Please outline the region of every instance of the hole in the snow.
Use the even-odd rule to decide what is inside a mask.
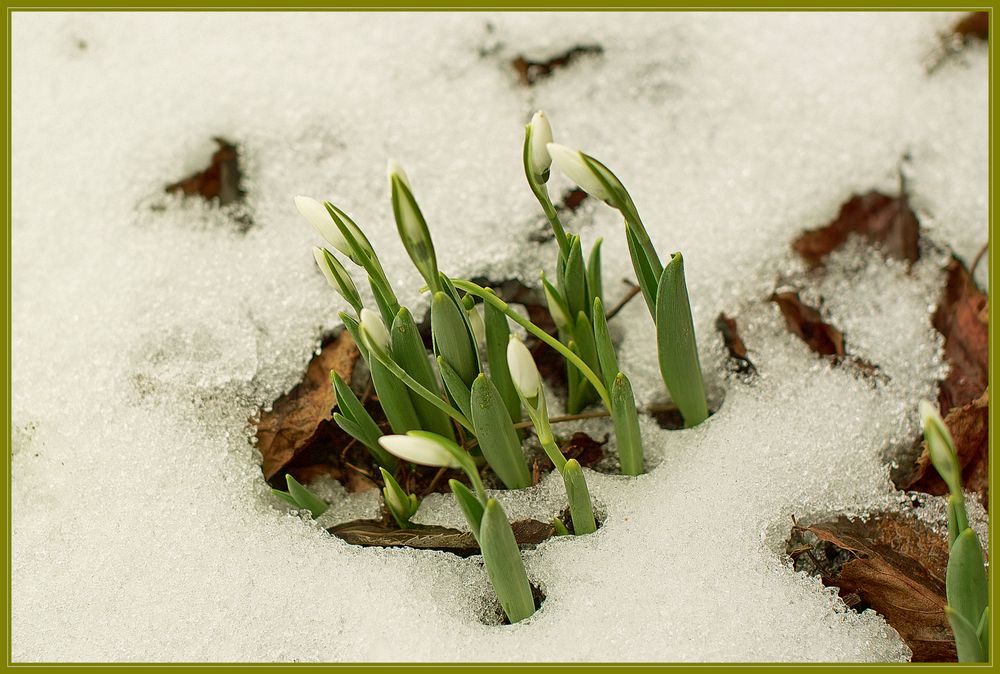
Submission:
[[[207,167],[165,187],[164,191],[169,194],[177,194],[187,197],[198,197],[227,209],[241,232],[245,232],[254,224],[249,212],[241,206],[245,200],[246,192],[242,185],[242,173],[238,147],[233,143],[221,137],[217,137],[212,139],[218,147],[211,157]]]
[[[680,430],[686,428],[683,417],[678,407],[672,402],[650,404],[645,410],[657,423],[660,427],[669,430]],[[708,403],[708,414],[709,418],[715,415],[721,408],[724,402],[725,395],[721,391],[709,396]]]
[[[597,44],[575,46],[565,51],[544,59],[536,60],[520,55],[513,59],[511,63],[521,83],[526,86],[532,86],[539,80],[550,76],[558,69],[564,68],[586,56],[597,56],[603,54],[603,47]]]
[[[486,625],[495,626],[503,626],[511,624],[504,612],[499,601],[494,592],[490,589],[489,594],[484,600],[479,617],[481,622]],[[536,612],[541,609],[545,599],[545,594],[539,585],[531,583],[531,590]]]

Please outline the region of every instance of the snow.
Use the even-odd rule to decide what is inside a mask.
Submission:
[[[17,13],[12,18],[12,656],[15,661],[761,660],[896,661],[910,656],[897,634],[872,612],[853,614],[820,580],[792,571],[783,547],[792,519],[899,506],[888,467],[918,428],[916,400],[933,396],[943,361],[930,318],[941,282],[941,254],[928,244],[911,273],[854,242],[832,258],[825,279],[807,277],[787,246],[798,232],[827,223],[852,193],[896,189],[901,161],[928,240],[970,260],[987,236],[987,49],[975,43],[928,75],[928,62],[955,16],[924,13],[597,14]],[[296,193],[334,200],[365,228],[405,303],[422,313],[418,278],[395,235],[383,170],[389,156],[403,164],[435,236],[441,268],[454,276],[535,279],[555,261],[555,247],[525,242],[546,225],[520,171],[523,124],[541,107],[552,121],[556,141],[586,150],[610,166],[628,187],[661,253],[682,249],[709,389],[725,396],[721,411],[695,430],[665,431],[643,418],[651,472],[636,479],[590,471],[586,476],[606,522],[592,537],[552,539],[524,556],[529,575],[548,596],[539,614],[508,628],[483,623],[490,588],[480,562],[443,553],[355,548],[326,534],[321,526],[374,513],[375,495],[350,496],[336,483],[313,485],[334,504],[318,523],[300,519],[268,493],[246,421],[298,381],[322,334],[336,327],[341,302],[314,267],[310,248],[318,239],[292,206]],[[874,383],[817,358],[786,330],[769,293],[790,278],[846,333],[849,352],[880,365],[888,381]],[[162,194],[163,186],[205,165],[215,134],[239,144],[253,226],[244,234],[226,211]],[[640,404],[663,400],[647,311],[635,300],[611,324]],[[606,291],[612,300],[632,275],[619,219],[590,200],[569,222],[589,242],[603,235]],[[751,383],[725,377],[721,344],[712,324],[719,311],[735,314],[760,375]],[[581,43],[604,48],[526,89],[508,65],[514,56],[545,57]],[[550,517],[562,508],[561,487],[551,475],[535,489],[497,495],[512,516]],[[463,525],[450,497],[431,496],[416,521]],[[569,185],[557,174],[553,195]]]

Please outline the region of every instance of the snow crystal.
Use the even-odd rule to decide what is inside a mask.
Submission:
[[[987,49],[974,45],[930,73],[926,62],[955,16],[924,13],[596,14],[16,13],[12,20],[12,305],[12,654],[14,661],[761,660],[890,661],[907,659],[910,651],[878,615],[851,612],[820,580],[793,571],[783,549],[792,518],[898,506],[888,467],[918,428],[916,400],[933,396],[943,361],[929,318],[942,280],[938,250],[949,246],[968,262],[987,236]],[[703,365],[720,410],[699,428],[669,432],[642,418],[651,472],[637,478],[587,471],[604,524],[594,536],[552,539],[524,555],[529,575],[547,597],[538,615],[508,628],[483,623],[491,593],[480,561],[438,552],[357,548],[326,534],[324,525],[377,513],[377,494],[351,495],[329,480],[312,486],[334,504],[318,523],[289,512],[263,482],[248,419],[297,382],[322,335],[336,328],[342,303],[315,269],[309,247],[318,241],[291,204],[295,193],[331,199],[355,217],[371,237],[404,303],[423,314],[418,278],[395,235],[383,169],[389,156],[403,163],[434,234],[441,268],[452,275],[535,281],[555,264],[555,244],[532,242],[547,227],[519,166],[523,125],[537,108],[546,109],[559,142],[583,148],[613,168],[629,188],[661,253],[683,250]],[[788,248],[796,233],[827,223],[852,193],[895,190],[902,163],[930,247],[910,272],[854,242],[831,258],[825,277],[807,276]],[[791,281],[845,333],[849,352],[881,367],[875,379],[818,358],[786,330],[770,293]],[[246,232],[228,211],[163,193],[163,187],[204,166],[216,135],[238,144],[244,175]],[[641,405],[664,401],[647,309],[636,299],[611,324]],[[589,243],[604,236],[605,286],[612,303],[632,276],[619,218],[591,198],[567,221]],[[736,317],[759,374],[750,381],[728,376],[714,321],[720,310]],[[497,495],[513,517],[549,518],[563,508],[561,484],[551,474],[535,489]],[[519,56],[539,61],[582,44],[602,47],[526,88],[509,62]],[[463,525],[451,498],[429,496],[417,521]],[[554,174],[553,196],[571,186]],[[606,420],[585,426],[606,433]]]

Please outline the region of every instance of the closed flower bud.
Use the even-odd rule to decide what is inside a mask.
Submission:
[[[330,286],[349,302],[359,312],[361,308],[361,300],[353,280],[337,259],[326,250],[318,247],[313,247],[314,260]]]
[[[549,170],[552,162],[547,145],[553,142],[553,137],[551,127],[543,111],[539,111],[534,114],[530,123],[531,129],[531,158],[532,168],[536,174],[541,177]]]
[[[522,341],[515,336],[511,336],[506,351],[508,368],[514,385],[524,397],[529,399],[535,397],[539,392],[541,383],[537,367],[529,351]]]
[[[366,308],[362,308],[359,315],[363,335],[375,346],[384,351],[388,350],[390,336],[384,324],[378,314]]]
[[[581,188],[592,196],[603,201],[608,201],[612,196],[605,186],[591,168],[584,160],[581,152],[556,143],[548,143],[546,147],[551,159],[561,171]]]
[[[353,254],[349,245],[324,205],[312,198],[300,195],[295,197],[295,205],[300,213],[317,231],[327,242],[337,250],[350,257]]]
[[[461,465],[443,443],[447,441],[443,438],[433,440],[430,433],[424,433],[419,436],[413,435],[390,435],[382,436],[379,441],[383,448],[400,459],[414,464],[437,467],[459,468]]]

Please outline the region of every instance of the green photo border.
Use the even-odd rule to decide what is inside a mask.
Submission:
[[[11,26],[13,13],[70,10],[148,11],[159,10],[192,11],[301,11],[322,9],[375,11],[390,10],[427,11],[464,10],[480,11],[497,10],[517,11],[574,10],[608,11],[665,10],[841,11],[856,10],[918,11],[923,10],[962,11],[986,11],[990,13],[990,35],[994,34],[994,6],[925,1],[887,2],[867,6],[852,2],[762,4],[758,2],[740,1],[702,5],[634,0],[620,5],[598,0],[543,0],[539,2],[436,0],[429,2],[402,0],[381,3],[333,2],[318,0],[297,0],[286,5],[260,0],[222,0],[201,4],[177,1],[88,2],[84,0],[65,0],[52,4],[6,1],[6,135],[5,139],[6,229],[6,302],[4,344],[6,353],[5,388],[6,433],[4,441],[7,457],[3,482],[6,507],[6,594],[5,666],[12,668],[51,669],[109,667],[121,670],[175,667],[191,670],[245,667],[259,671],[285,669],[293,667],[330,667],[339,672],[359,672],[377,669],[446,669],[450,670],[487,669],[494,671],[524,671],[561,669],[614,670],[625,668],[656,669],[703,672],[718,669],[774,667],[792,671],[822,669],[864,670],[919,666],[924,671],[957,668],[993,669],[991,664],[784,664],[593,664],[583,663],[561,664],[337,664],[129,663],[118,664],[86,663],[11,663],[11,618],[11,354]],[[989,237],[991,242],[995,223],[995,151],[993,94],[996,89],[993,42],[989,47]],[[990,381],[997,381],[998,367],[996,360],[997,335],[990,320],[989,331]],[[996,499],[990,499],[989,541],[988,552],[991,559],[995,548],[992,524]],[[1000,605],[995,574],[990,574],[991,606]],[[990,663],[996,662],[994,655],[999,620],[993,618]],[[989,433],[990,449],[996,446],[996,419],[991,414]],[[996,287],[993,259],[987,255],[990,289]],[[996,485],[996,465],[990,462],[990,483]],[[996,315],[996,300],[989,295],[990,316]]]

